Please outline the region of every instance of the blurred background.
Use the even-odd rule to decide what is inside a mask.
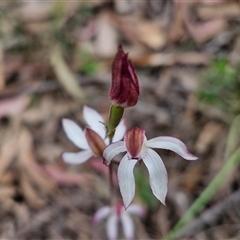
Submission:
[[[171,0],[135,0],[57,1],[20,0],[18,1],[0,1],[0,221],[0,239],[106,239],[104,223],[96,226],[92,225],[91,219],[96,210],[108,203],[108,170],[101,159],[92,159],[85,165],[74,166],[66,165],[61,158],[62,152],[78,150],[67,138],[62,129],[61,118],[70,118],[83,127],[82,107],[86,105],[96,109],[106,120],[110,103],[107,96],[111,81],[111,64],[116,53],[118,44],[122,43],[136,69],[140,84],[140,96],[138,105],[125,111],[126,123],[129,129],[135,126],[145,129],[148,138],[167,135],[179,138],[186,144],[191,152],[199,157],[199,161],[191,162],[185,161],[175,154],[163,150],[159,151],[168,171],[169,183],[166,206],[157,201],[150,190],[147,170],[142,165],[135,172],[137,186],[135,202],[143,205],[149,210],[145,219],[135,219],[136,229],[136,239],[164,239],[193,203],[209,185],[212,180],[226,163],[230,162],[230,166],[221,177],[208,196],[208,201],[199,205],[196,216],[176,238],[193,239],[233,239],[240,238],[240,180],[239,167],[240,157],[238,152],[240,145],[240,4],[238,0],[195,0],[191,1]]]

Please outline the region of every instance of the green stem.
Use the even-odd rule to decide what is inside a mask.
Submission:
[[[166,238],[167,239],[172,239],[176,238],[178,233],[182,230],[185,225],[197,215],[212,198],[219,189],[221,185],[236,168],[239,165],[240,161],[240,148],[238,148],[231,156],[230,158],[225,164],[219,172],[208,186],[197,199],[191,206],[185,214],[180,220],[173,228],[169,234]]]
[[[112,140],[115,133],[116,128],[119,124],[123,116],[124,112],[124,108],[120,106],[112,105],[111,106],[109,112],[108,120],[107,125],[107,136]]]
[[[109,196],[110,204],[113,205],[113,204],[114,199],[113,201],[114,190],[113,175],[113,165],[114,164],[110,163],[109,168]],[[110,138],[110,145],[112,142],[112,138]]]

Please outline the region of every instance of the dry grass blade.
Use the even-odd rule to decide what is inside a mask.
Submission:
[[[59,46],[56,46],[50,53],[50,62],[57,77],[57,78],[68,94],[70,94],[72,97],[81,102],[85,100],[85,96],[78,82],[73,73],[72,73],[67,65],[64,60],[63,57],[61,50]]]
[[[0,182],[7,168],[11,163],[13,159],[16,154],[16,151],[17,149],[13,147],[16,146],[17,142],[17,139],[15,135],[10,136],[6,137],[5,141],[2,143],[0,155]]]
[[[21,176],[21,188],[23,192],[24,197],[25,195],[26,200],[31,207],[35,209],[39,209],[46,205],[46,201],[40,198],[38,194],[31,184],[29,180],[25,175],[24,172]]]
[[[230,208],[239,207],[239,204],[240,192],[238,189],[238,191],[232,194],[227,198],[223,201],[220,202],[204,212],[197,218],[187,225],[184,230],[178,237],[181,238],[193,236],[195,235],[207,226],[208,226],[216,222],[219,218],[223,214],[228,212]]]

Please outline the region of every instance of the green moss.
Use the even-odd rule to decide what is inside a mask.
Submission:
[[[97,72],[99,64],[99,63],[95,58],[94,60],[94,56],[93,56],[87,52],[82,50],[82,51],[79,52],[77,56],[79,64],[79,71],[85,74],[89,75],[93,75]]]
[[[202,103],[206,104],[211,105],[223,111],[236,114],[240,112],[240,88],[239,73],[239,69],[232,67],[226,58],[218,58],[213,60],[211,64],[207,70],[203,75],[201,83],[198,92],[198,96]]]

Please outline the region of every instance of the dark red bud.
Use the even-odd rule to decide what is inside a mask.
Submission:
[[[123,51],[121,43],[118,48],[118,51],[114,59],[112,66],[112,84],[111,88],[109,92],[109,97],[113,104],[116,105],[124,107],[130,107],[136,105],[137,101],[138,101],[139,91],[139,85],[137,76],[135,72],[135,70],[131,62],[128,58],[128,54]]]

